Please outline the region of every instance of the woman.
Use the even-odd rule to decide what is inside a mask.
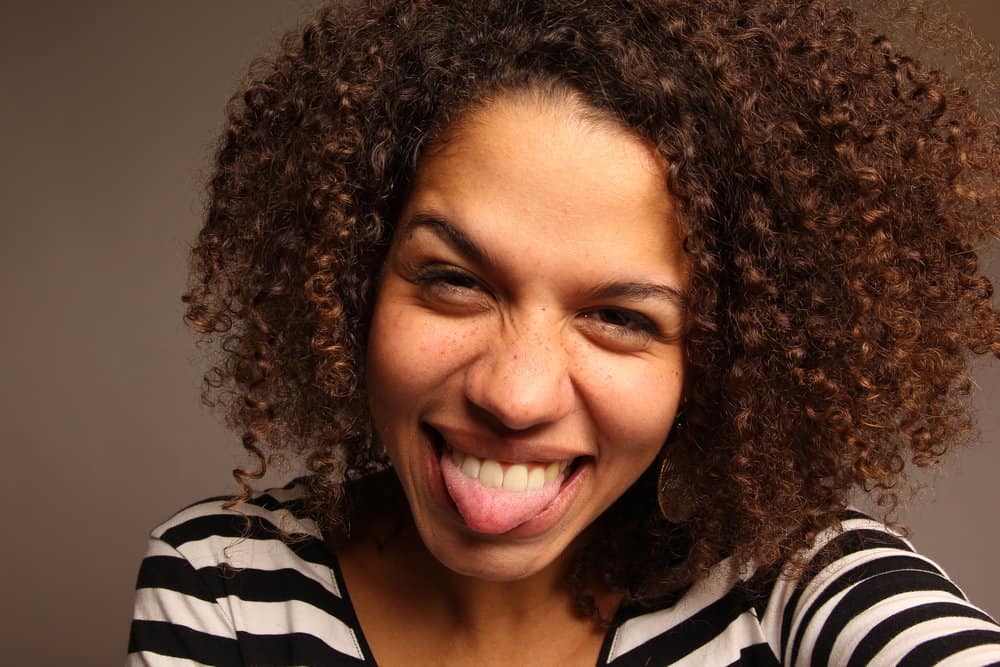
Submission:
[[[995,203],[1000,164],[995,125],[981,118],[965,90],[857,26],[854,13],[830,1],[473,2],[389,2],[324,12],[253,77],[233,106],[211,183],[207,221],[195,248],[188,320],[222,345],[206,387],[224,404],[260,468],[235,471],[245,493],[188,507],[155,531],[139,580],[130,651],[134,664],[517,664],[558,665],[735,664],[986,664],[1000,660],[1000,628],[900,536],[847,506],[852,488],[874,489],[890,505],[907,459],[929,465],[966,436],[967,352],[1000,352],[990,284],[977,270],[973,244],[999,231]],[[283,489],[257,494],[249,484],[278,458],[305,461],[309,475]]]

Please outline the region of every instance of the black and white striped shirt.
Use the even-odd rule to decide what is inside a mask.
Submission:
[[[834,547],[840,555],[806,580],[777,579],[764,590],[749,584],[752,570],[724,560],[706,578],[660,609],[621,609],[606,636],[597,665],[619,667],[674,665],[920,665],[967,666],[1000,665],[1000,628],[987,614],[976,608],[933,562],[915,553],[909,543],[863,514],[846,516],[841,530],[821,533],[809,555]],[[264,493],[236,512],[223,510],[220,498],[190,506],[154,530],[139,573],[128,665],[376,665],[348,596],[335,556],[328,551],[314,522],[297,517],[302,488],[294,485]],[[303,534],[303,540],[285,542],[278,531]],[[248,535],[243,515],[253,519]]]

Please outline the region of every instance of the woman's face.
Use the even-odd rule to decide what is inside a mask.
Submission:
[[[420,164],[381,278],[369,338],[367,382],[375,425],[405,490],[420,537],[438,560],[456,572],[489,580],[516,580],[544,570],[650,466],[668,435],[681,395],[684,370],[682,331],[686,265],[663,164],[641,140],[607,121],[584,120],[573,102],[538,102],[520,97],[503,98],[471,113]]]

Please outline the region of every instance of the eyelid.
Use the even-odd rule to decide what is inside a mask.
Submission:
[[[621,340],[640,340],[645,339],[646,342],[673,343],[683,339],[686,327],[684,322],[676,322],[676,316],[663,315],[659,317],[628,307],[610,305],[591,309],[583,314],[588,315],[596,314],[602,311],[617,311],[638,319],[637,328],[631,328],[598,321],[594,318],[589,318],[605,332]]]
[[[468,280],[479,285],[480,281],[471,273],[458,267],[440,264],[432,264],[417,269],[413,274],[413,280],[419,282],[428,282],[434,280],[446,278],[460,278]]]
[[[634,309],[615,306],[604,306],[591,309],[583,314],[584,316],[595,320],[602,326],[629,336],[645,336],[660,337],[660,329],[654,319],[647,315]],[[598,320],[591,316],[603,314],[601,313],[616,313],[628,320],[625,324],[621,324],[604,320]]]
[[[666,315],[658,317],[626,305],[608,303],[608,304],[590,306],[580,313],[589,319],[605,333],[623,341],[634,341],[643,340],[670,343],[683,337],[684,324],[671,326],[673,318]],[[431,261],[424,264],[419,264],[404,272],[410,281],[424,289],[436,291],[443,299],[448,292],[455,298],[464,299],[470,298],[474,292],[490,293],[489,289],[476,274],[466,269],[447,262]],[[620,324],[599,320],[596,316],[602,312],[613,312],[621,314],[633,322],[624,324]],[[447,282],[454,279],[468,281],[469,285],[459,285]],[[666,319],[668,326],[663,326]]]
[[[476,275],[462,268],[447,264],[432,263],[416,268],[407,274],[407,279],[416,286],[424,299],[441,307],[469,309],[471,307],[478,311],[486,307],[491,293]]]

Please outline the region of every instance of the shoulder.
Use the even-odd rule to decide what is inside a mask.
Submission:
[[[800,578],[779,577],[773,585],[762,619],[769,641],[787,663],[870,665],[935,664],[949,656],[958,660],[957,664],[980,664],[1000,660],[1000,628],[990,616],[973,605],[939,565],[916,551],[908,541],[879,522],[857,511],[846,515],[840,526],[822,532],[803,558],[814,565]]]
[[[301,514],[304,488],[295,481],[284,487],[261,492],[247,502],[227,508],[228,497],[209,498],[186,507],[152,530],[151,539],[175,551],[197,568],[215,566],[237,569],[255,568],[273,569],[274,561],[286,562],[290,556],[295,556],[295,570],[309,562],[310,554],[314,559],[329,560],[314,550],[322,546],[322,534],[314,522]]]
[[[129,653],[135,655],[164,655],[223,665],[223,655],[271,655],[278,661],[291,659],[288,650],[299,656],[313,656],[319,663],[344,664],[345,659],[361,661],[364,657],[354,615],[346,598],[334,555],[330,553],[316,524],[301,514],[303,488],[295,482],[283,488],[265,491],[248,502],[226,509],[226,498],[214,498],[188,506],[154,529],[138,577]]]
[[[933,561],[915,552],[911,544],[882,523],[858,512],[846,512],[840,524],[818,535],[809,549],[797,556],[803,566],[796,577],[776,570],[764,571],[726,559],[713,568],[711,574],[674,599],[666,601],[656,609],[623,615],[609,634],[608,662],[615,665],[644,664],[644,660],[690,660],[692,664],[817,664],[860,665],[931,664],[944,657],[978,651],[991,660],[1000,660],[1000,630],[989,616],[969,603],[962,592]],[[976,659],[955,664],[977,664]]]

